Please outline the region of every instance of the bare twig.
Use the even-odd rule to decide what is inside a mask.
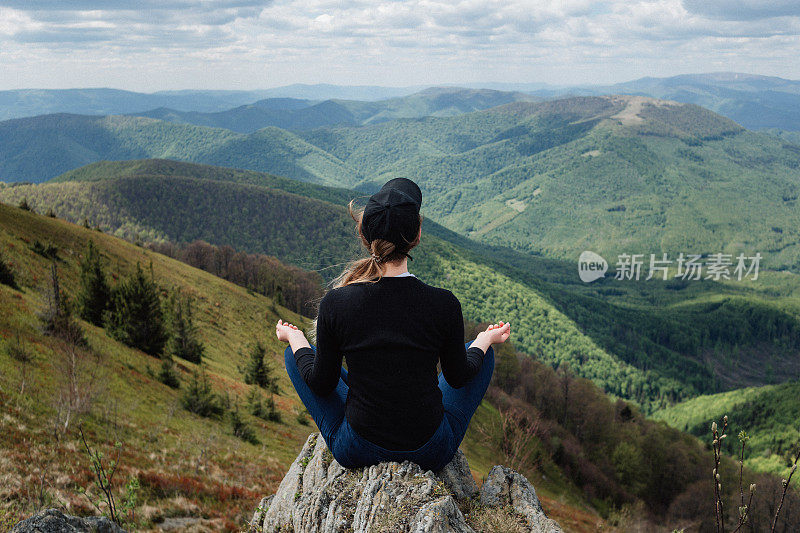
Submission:
[[[777,525],[777,521],[783,505],[787,491],[789,487],[792,477],[797,468],[798,462],[800,459],[800,449],[798,449],[792,464],[789,475],[786,479],[782,480],[783,488],[782,494],[779,503],[778,507],[774,516],[771,528],[771,532],[774,532]]]
[[[749,440],[749,436],[742,430],[739,434],[739,439],[741,443],[740,460],[739,485],[740,497],[740,503],[738,521],[737,526],[732,533],[738,532],[748,520],[752,504],[752,500],[756,487],[755,483],[750,485],[749,498],[746,506],[744,502],[743,481],[743,470],[744,454],[746,445]]]
[[[117,511],[115,498],[112,489],[113,478],[116,472],[121,451],[121,446],[116,446],[117,453],[115,458],[111,464],[111,471],[108,475],[104,466],[103,466],[101,454],[97,451],[92,451],[87,442],[81,426],[79,426],[80,436],[86,451],[90,458],[92,469],[97,479],[96,484],[104,495],[110,517],[113,522],[121,525]],[[86,496],[99,511],[103,512],[92,499]]]
[[[715,516],[717,529],[718,533],[724,533],[725,529],[724,518],[724,511],[722,489],[721,482],[720,467],[722,451],[722,440],[727,437],[726,431],[728,422],[727,415],[723,417],[722,434],[719,433],[717,423],[713,422],[711,427],[713,439],[712,442],[712,447],[714,454],[714,467],[713,471],[715,504]]]

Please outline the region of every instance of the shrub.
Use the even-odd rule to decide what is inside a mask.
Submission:
[[[179,376],[175,369],[175,365],[173,359],[167,355],[162,361],[160,370],[157,377],[160,382],[172,388],[176,389],[180,387]]]
[[[253,386],[248,396],[248,404],[251,414],[262,419],[275,422],[282,422],[282,417],[275,404],[274,397],[270,396],[271,397],[264,402],[262,395],[257,386]]]
[[[229,413],[229,418],[233,435],[248,443],[254,444],[258,444],[259,442],[254,429],[242,419],[241,415],[239,414],[238,405],[236,405]]]
[[[2,255],[0,255],[0,284],[6,285],[12,288],[17,289],[19,288],[16,282],[14,274],[9,264],[5,262],[5,261]]]
[[[116,454],[107,461],[101,452],[90,447],[83,432],[80,427],[80,436],[86,452],[90,460],[90,468],[93,475],[93,483],[98,495],[94,500],[85,488],[78,489],[86,497],[98,512],[106,516],[118,525],[129,528],[135,525],[134,520],[134,510],[137,504],[140,487],[140,483],[137,477],[130,478],[125,487],[125,494],[119,499],[115,494],[114,477],[118,470],[122,446],[122,442],[116,442],[114,447]]]
[[[307,426],[309,425],[308,412],[305,408],[299,409],[296,418],[297,422],[301,424],[302,425]]]
[[[32,244],[30,248],[33,252],[45,258],[55,260],[59,258],[57,256],[58,252],[58,248],[51,243],[43,244],[39,240],[35,240]]]

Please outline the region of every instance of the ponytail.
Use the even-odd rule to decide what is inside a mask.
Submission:
[[[333,288],[342,287],[353,283],[376,282],[382,277],[382,264],[399,261],[403,259],[413,247],[419,243],[419,235],[402,250],[398,250],[396,245],[383,239],[378,239],[368,242],[364,236],[362,230],[363,209],[359,210],[353,209],[354,202],[352,199],[347,207],[350,215],[356,223],[356,232],[362,243],[369,253],[370,257],[359,259],[349,263],[342,273],[333,281]]]

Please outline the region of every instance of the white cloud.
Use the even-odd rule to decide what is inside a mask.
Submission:
[[[190,87],[229,88],[258,88],[298,82],[318,83],[410,85],[449,82],[504,81],[570,83],[608,83],[649,75],[666,75],[693,71],[736,70],[800,78],[800,8],[795,0],[656,0],[650,1],[524,0],[435,0],[377,1],[279,0],[269,3],[252,0],[159,0],[115,1],[0,0],[0,59],[4,67],[3,88],[21,87],[110,86],[141,90]]]

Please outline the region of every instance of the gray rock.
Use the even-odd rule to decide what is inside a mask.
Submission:
[[[469,467],[466,457],[460,449],[459,449],[451,461],[443,469],[436,473],[437,475],[445,484],[459,501],[469,500],[478,494],[478,489]]]
[[[262,499],[255,511],[250,523],[253,524],[263,524],[264,517],[266,512],[269,508],[271,503],[274,498],[273,494]]]
[[[65,514],[57,509],[46,509],[15,525],[11,532],[16,533],[125,533],[123,529],[105,517],[91,517],[81,518]]]
[[[334,460],[319,434],[313,434],[308,439],[274,495],[263,499],[254,514],[250,530],[254,532],[337,533],[342,532],[365,533],[382,531],[424,533],[475,533],[468,523],[459,505],[472,509],[476,507],[499,507],[498,512],[509,513],[528,522],[534,532],[560,532],[558,525],[546,517],[533,488],[524,477],[503,467],[493,468],[487,493],[478,491],[465,457],[460,449],[450,464],[439,472],[426,471],[410,461],[384,463],[361,469],[345,469]]]
[[[524,476],[504,466],[494,466],[490,472],[480,491],[480,503],[486,507],[509,506],[525,518],[532,531],[547,533],[560,533],[562,530],[556,522],[546,516],[534,488]]]

